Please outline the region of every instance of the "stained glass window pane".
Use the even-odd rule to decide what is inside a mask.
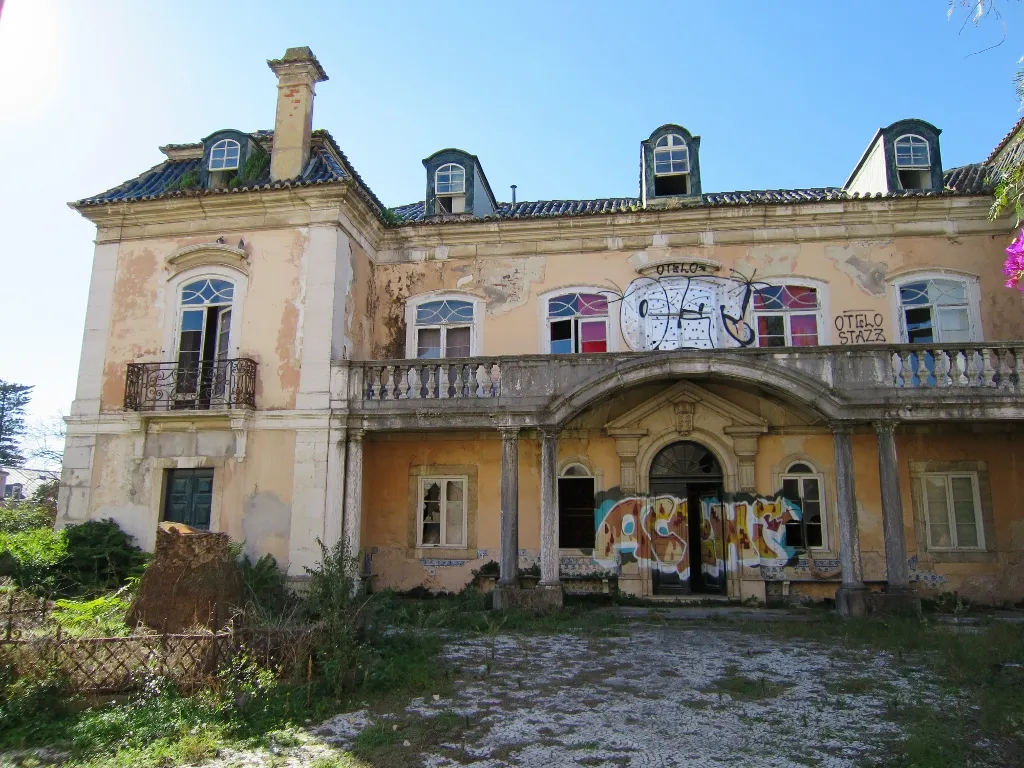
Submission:
[[[783,304],[786,308],[797,309],[816,309],[818,305],[817,291],[813,288],[804,286],[786,286],[782,295]]]
[[[785,330],[785,324],[783,316],[779,315],[759,315],[757,319],[758,343],[759,347],[782,347],[786,346]]]
[[[580,294],[577,297],[578,309],[579,315],[590,316],[603,316],[608,314],[608,301],[606,296],[595,294]]]
[[[549,317],[571,317],[577,315],[579,294],[567,294],[549,299]]]
[[[417,306],[416,315],[416,324],[421,325],[435,325],[451,323],[473,323],[473,306],[472,302],[456,300],[442,300],[421,303]]]
[[[901,286],[900,291],[900,301],[902,305],[916,305],[929,303],[928,290],[928,282],[921,282],[919,283],[912,283]]]
[[[792,315],[790,318],[790,327],[793,346],[816,346],[818,343],[817,328],[817,319],[816,315]]]

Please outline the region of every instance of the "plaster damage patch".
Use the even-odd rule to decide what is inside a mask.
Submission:
[[[506,314],[514,309],[525,305],[530,295],[529,284],[543,282],[545,270],[546,257],[534,256],[523,259],[490,259],[478,261],[475,267],[475,277],[477,285],[485,294],[488,314],[496,316]]]
[[[864,290],[871,295],[884,295],[886,286],[885,279],[889,269],[888,264],[871,260],[869,257],[872,251],[881,244],[871,243],[858,243],[857,245],[835,246],[826,246],[824,250],[826,258],[835,264],[836,268],[851,279]]]

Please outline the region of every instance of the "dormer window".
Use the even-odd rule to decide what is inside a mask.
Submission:
[[[240,160],[241,150],[239,142],[231,139],[222,139],[214,144],[210,152],[210,158],[208,170],[213,171],[238,170],[240,164]]]
[[[895,143],[895,153],[897,173],[901,189],[909,190],[922,190],[931,188],[931,162],[928,142],[920,136],[909,134],[898,138]]]
[[[684,195],[689,194],[689,178],[690,168],[688,148],[682,136],[675,134],[669,134],[659,139],[656,145],[654,154],[655,174],[655,192],[656,196],[671,195]]]
[[[465,212],[465,170],[463,166],[453,163],[449,163],[438,167],[435,176],[435,192],[437,204],[437,213],[450,214],[461,213]]]

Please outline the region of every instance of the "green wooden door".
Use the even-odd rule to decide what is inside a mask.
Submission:
[[[176,469],[168,471],[164,512],[164,520],[170,522],[179,522],[196,528],[209,529],[211,512],[213,473],[213,469]]]

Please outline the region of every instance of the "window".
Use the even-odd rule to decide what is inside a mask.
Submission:
[[[930,151],[927,141],[918,135],[906,135],[897,139],[895,143],[896,166],[899,183],[902,189],[913,190],[931,189],[931,170]]]
[[[968,286],[964,280],[934,278],[905,282],[897,286],[903,339],[904,343],[966,342],[974,340],[973,324],[968,296]]]
[[[548,351],[555,354],[601,352],[608,352],[608,302],[606,297],[598,294],[582,293],[570,293],[548,299]]]
[[[473,302],[464,300],[444,299],[421,303],[415,307],[415,357],[420,358],[452,358],[469,357],[472,353],[474,310]]]
[[[559,547],[569,548],[592,549],[595,544],[595,480],[588,469],[580,463],[572,463],[564,469],[558,483]]]
[[[210,525],[213,491],[213,469],[172,469],[167,471],[165,487],[166,491],[163,517],[165,521],[182,523],[198,529],[208,529]]]
[[[444,213],[448,214],[463,213],[465,209],[465,170],[461,165],[450,163],[439,167],[435,174],[435,193],[437,205],[436,214]]]
[[[930,169],[930,154],[927,141],[920,136],[912,135],[906,135],[897,139],[895,143],[896,164],[898,168],[923,168]]]
[[[418,528],[418,546],[458,547],[466,547],[466,477],[423,477],[420,482],[420,522]]]
[[[229,139],[223,139],[216,142],[211,149],[208,170],[212,171],[233,170],[238,169],[240,165],[240,145],[237,141]]]
[[[985,549],[977,473],[931,473],[922,475],[928,545],[930,549],[945,550],[981,550]]]
[[[827,547],[822,498],[823,478],[807,462],[798,462],[791,465],[782,479],[782,496],[787,509],[795,519],[786,522],[786,545],[800,549],[818,549]]]
[[[235,285],[224,279],[210,277],[187,283],[181,288],[181,310],[177,352],[177,377],[175,383],[175,396],[180,402],[181,407],[191,407],[196,399],[207,406],[212,399],[224,396],[230,345],[232,306]]]
[[[668,134],[657,141],[654,153],[655,187],[655,195],[684,195],[689,193],[689,175],[690,169],[688,147],[683,137],[678,134]]]
[[[815,346],[819,343],[818,334],[818,315],[820,307],[817,290],[811,287],[790,285],[764,287],[756,291],[753,298],[753,306],[759,347]]]
[[[8,499],[18,500],[22,499],[23,485],[19,483],[15,483],[10,485],[5,486],[4,497]]]

